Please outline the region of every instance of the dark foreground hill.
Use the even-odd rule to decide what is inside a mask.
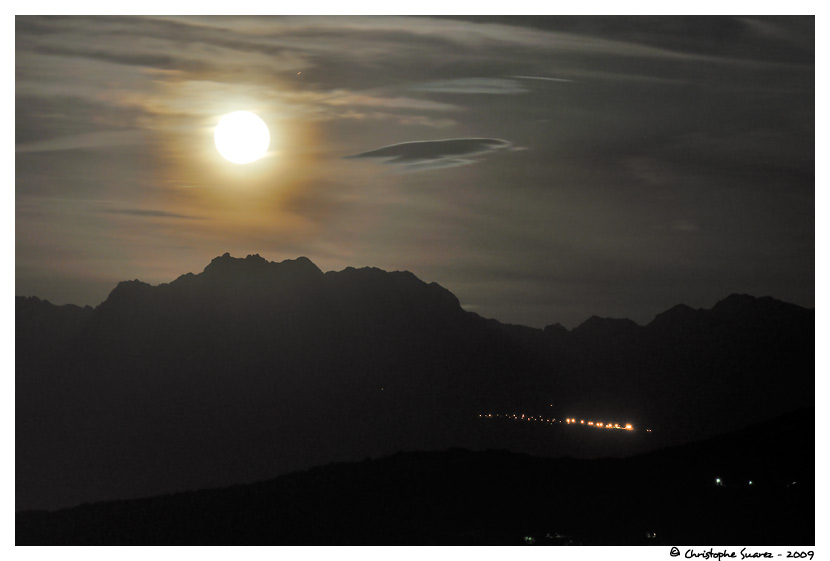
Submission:
[[[814,410],[810,408],[746,430],[709,440],[624,459],[547,459],[501,451],[459,451],[400,453],[377,460],[332,464],[254,484],[135,500],[91,504],[54,512],[23,512],[16,514],[16,544],[205,545],[251,544],[272,545],[352,544],[361,545],[497,544],[604,545],[814,545]]]
[[[406,273],[366,268],[324,273],[305,257],[273,264],[258,256],[236,259],[226,254],[213,260],[201,274],[185,274],[169,284],[153,286],[137,281],[121,282],[99,307],[55,306],[35,298],[16,299],[16,509],[59,508],[90,501],[129,498],[255,481],[315,465],[389,455],[398,451],[495,448],[552,457],[624,456],[738,429],[814,402],[814,311],[766,298],[732,295],[706,311],[677,306],[643,327],[626,320],[592,318],[571,331],[553,326],[544,330],[502,324],[465,311],[450,291]],[[479,415],[492,412],[633,422],[635,432],[579,433],[557,427],[483,422]]]

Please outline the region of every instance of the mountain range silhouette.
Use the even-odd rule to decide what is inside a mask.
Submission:
[[[16,297],[16,509],[53,509],[93,501],[131,498],[256,481],[315,465],[389,455],[398,451],[495,448],[550,457],[575,456],[583,458],[630,455],[732,431],[814,404],[814,310],[764,297],[733,294],[706,310],[677,305],[642,326],[630,320],[592,317],[571,331],[555,323],[543,329],[504,324],[464,310],[453,293],[435,283],[425,283],[411,273],[365,268],[324,273],[306,257],[275,263],[253,254],[241,260],[224,253],[200,272],[155,287],[137,280],[120,282],[99,307],[56,306],[34,297]],[[557,417],[604,418],[633,423],[636,429],[629,434],[481,421],[480,413],[517,412]]]

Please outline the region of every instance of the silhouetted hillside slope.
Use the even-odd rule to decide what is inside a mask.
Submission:
[[[744,295],[731,295],[708,310],[679,305],[657,316],[647,325],[639,326],[628,320],[612,320],[593,317],[570,332],[550,328],[545,331],[563,372],[568,373],[569,417],[586,417],[609,414],[659,428],[661,434],[689,439],[737,429],[780,412],[788,411],[809,403],[814,397],[814,312],[792,304]]]
[[[809,409],[730,435],[625,459],[580,460],[540,458],[500,451],[472,452],[458,449],[441,452],[400,453],[377,460],[326,465],[255,484],[144,499],[93,504],[55,512],[23,512],[16,515],[16,544],[260,544],[264,545],[489,544],[563,544],[814,545],[814,409]]]
[[[16,360],[18,364],[30,370],[41,367],[41,362],[47,358],[67,351],[66,347],[93,314],[93,309],[89,306],[82,308],[72,305],[56,306],[47,301],[34,297],[17,297],[15,301],[16,318],[15,331],[16,341],[19,343],[16,348]]]
[[[16,325],[16,509],[53,508],[94,500],[132,497],[251,481],[328,462],[376,457],[402,450],[436,450],[456,446],[478,449],[492,447],[552,456],[620,456],[736,429],[813,402],[813,311],[765,298],[732,296],[709,310],[672,309],[643,327],[626,320],[591,319],[572,331],[505,325],[464,311],[450,291],[406,273],[366,268],[323,273],[306,257],[274,264],[256,255],[237,260],[226,254],[213,260],[201,274],[188,274],[155,287],[138,281],[121,282],[97,308],[57,307],[35,299],[18,298]],[[587,435],[547,428],[482,423],[477,414],[490,411],[542,413],[550,417],[596,415],[655,429],[623,435]]]

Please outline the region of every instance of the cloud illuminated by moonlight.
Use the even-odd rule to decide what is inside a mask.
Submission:
[[[489,138],[461,138],[439,140],[406,142],[387,146],[377,149],[345,157],[350,159],[367,158],[382,160],[386,164],[395,164],[404,172],[412,172],[467,165],[477,161],[468,157],[481,155],[502,150],[515,149],[512,143],[506,140]]]

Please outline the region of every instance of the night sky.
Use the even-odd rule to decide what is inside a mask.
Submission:
[[[814,307],[815,193],[815,38],[813,17],[199,17],[17,17],[15,28],[15,294],[45,298],[56,304],[99,305],[120,280],[137,278],[155,285],[204,268],[215,256],[258,254],[273,262],[305,255],[325,271],[364,266],[411,271],[454,292],[466,309],[506,322],[540,327],[557,321],[571,328],[591,315],[629,317],[641,323],[677,303],[706,308],[731,293],[749,293]],[[221,116],[239,109],[257,113],[271,129],[268,155],[246,166],[230,163],[217,154],[212,133]]]

